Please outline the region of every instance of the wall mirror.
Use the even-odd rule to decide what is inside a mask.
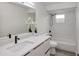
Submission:
[[[0,2],[0,37],[4,37],[4,36],[8,35],[8,33],[15,35],[16,34],[24,33],[28,33],[31,32],[29,33],[36,32],[37,32],[36,28],[35,17],[35,12],[34,3],[24,2]]]

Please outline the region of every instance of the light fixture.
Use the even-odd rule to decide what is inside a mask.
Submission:
[[[19,2],[22,3],[22,4],[27,6],[33,8],[34,8],[34,3],[30,2]]]
[[[19,3],[26,6],[33,8],[34,8],[34,3],[32,2],[17,2]]]

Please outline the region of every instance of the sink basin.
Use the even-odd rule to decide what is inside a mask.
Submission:
[[[6,49],[11,51],[14,52],[19,51],[24,48],[26,48],[24,47],[31,44],[35,44],[34,43],[33,41],[23,41],[25,42],[15,44],[6,48]]]

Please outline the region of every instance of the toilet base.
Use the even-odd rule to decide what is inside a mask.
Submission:
[[[56,55],[56,52],[55,47],[51,47],[50,55],[51,54],[52,55]]]

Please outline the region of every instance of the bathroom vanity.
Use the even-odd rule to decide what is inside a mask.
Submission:
[[[46,56],[44,55],[49,56],[50,54],[50,47],[49,42],[50,44],[50,39],[48,37],[46,40],[42,42],[37,46],[30,52],[24,55],[27,56],[25,55],[32,56]]]
[[[0,47],[0,56],[49,56],[50,54],[50,36],[49,36],[45,34],[41,34],[43,35],[30,36],[32,37],[21,39],[23,40],[19,40],[17,44],[16,44],[13,42],[7,44]]]

